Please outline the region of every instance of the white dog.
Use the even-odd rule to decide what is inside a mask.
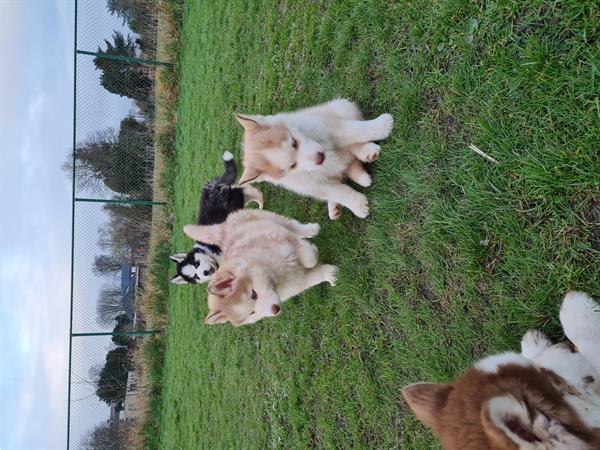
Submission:
[[[294,220],[263,210],[239,210],[230,214],[224,223],[213,225],[186,225],[183,230],[190,238],[220,246],[222,253],[222,263],[209,281],[208,314],[204,323],[212,325],[229,321],[235,326],[253,323],[265,317],[275,316],[280,313],[282,302],[325,280],[334,286],[336,266],[318,264],[318,248],[304,239],[318,235],[319,224],[302,224]]]
[[[375,161],[379,157],[380,147],[373,142],[387,138],[393,129],[393,117],[389,114],[383,114],[372,120],[363,120],[358,107],[348,100],[338,99],[325,104],[293,112],[280,113],[272,116],[235,115],[245,130],[244,143],[244,170],[239,184],[265,181],[282,186],[298,193],[328,201],[329,218],[334,219],[340,217],[341,205],[348,208],[358,217],[365,218],[369,211],[367,197],[342,182],[346,177],[363,187],[371,186],[371,178],[364,168],[362,163]]]

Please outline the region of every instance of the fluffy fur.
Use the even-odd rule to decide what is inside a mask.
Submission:
[[[364,120],[356,104],[345,99],[338,99],[325,104],[293,112],[287,112],[269,116],[237,114],[237,119],[244,128],[244,171],[240,180],[240,184],[264,181],[279,185],[301,194],[327,201],[330,219],[339,218],[342,206],[349,208],[357,217],[365,218],[369,211],[367,197],[342,182],[347,178],[365,188],[371,185],[371,179],[362,164],[375,161],[379,157],[380,147],[373,142],[387,138],[393,129],[393,117],[389,114],[383,114],[372,120]]]
[[[204,323],[211,325],[228,321],[237,326],[253,323],[265,317],[275,316],[279,314],[282,302],[315,285],[326,281],[333,285],[335,281],[336,266],[318,264],[318,249],[305,239],[317,235],[319,228],[318,224],[302,224],[296,221],[270,212],[258,210],[239,210],[229,215],[225,223],[210,226],[188,225],[184,228],[184,232],[193,239],[212,243],[219,246],[223,251],[222,264],[210,280],[208,302],[209,312]]]
[[[446,449],[516,449],[539,450],[568,449],[600,449],[600,307],[592,298],[582,292],[570,292],[565,298],[561,307],[560,318],[565,334],[579,351],[573,351],[567,343],[553,345],[544,334],[537,331],[529,331],[522,339],[520,354],[510,352],[485,358],[451,384],[418,383],[404,388],[402,394],[418,418],[435,432]]]
[[[208,182],[202,191],[197,224],[210,225],[224,222],[229,214],[242,208],[249,202],[254,201],[262,208],[263,199],[262,194],[259,190],[250,186],[239,187],[233,185],[237,176],[237,168],[231,152],[225,152],[223,156],[225,171],[222,175]],[[196,284],[206,282],[218,267],[221,257],[221,250],[218,246],[205,242],[197,241],[192,250],[187,253],[179,253],[173,255],[169,258],[177,264],[177,272],[171,281],[175,284]]]

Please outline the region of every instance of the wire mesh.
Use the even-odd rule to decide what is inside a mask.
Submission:
[[[116,342],[113,336],[88,336],[78,337],[73,340],[71,375],[71,401],[69,410],[70,418],[70,447],[77,449],[120,449],[131,448],[128,444],[132,429],[142,410],[143,397],[149,389],[135,361],[134,354],[148,337],[135,335]]]
[[[77,139],[75,153],[76,196],[82,196],[109,199],[149,199],[152,195],[151,183],[154,157],[154,67],[136,63],[100,58],[87,55],[77,55],[78,75],[76,80],[77,112],[75,130]]]
[[[157,37],[156,0],[76,0],[75,51],[74,155],[65,166],[73,166],[73,245],[67,448],[104,449],[130,448],[128,438],[140,411],[140,402],[146,390],[140,368],[135,365],[136,353],[149,334],[138,304],[145,280],[152,213],[152,179],[154,152],[155,66]]]
[[[152,213],[152,206],[113,203],[77,202],[75,206],[75,217],[73,293],[73,333],[107,332],[113,330],[117,324],[117,318],[124,314],[134,326],[130,329],[143,329],[143,324],[136,310],[136,304],[143,287],[147,268],[146,259],[149,244]]]
[[[105,50],[107,45],[106,40],[110,41],[116,31],[127,39],[128,35],[136,47],[129,49],[129,55],[151,60],[156,59],[157,28],[157,21],[156,0],[77,0],[77,40],[79,50],[95,52],[100,48]],[[110,53],[119,54],[118,49],[112,49]]]

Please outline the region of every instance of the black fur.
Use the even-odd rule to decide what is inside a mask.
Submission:
[[[235,211],[244,207],[244,196],[243,189],[233,185],[237,177],[237,167],[235,161],[232,159],[224,162],[225,170],[222,175],[208,182],[202,190],[197,221],[197,225],[211,225],[224,222],[230,213]],[[196,283],[203,282],[197,277],[190,277],[183,274],[181,269],[189,264],[194,264],[199,267],[194,255],[199,252],[205,255],[219,256],[222,250],[216,245],[203,242],[196,242],[195,246],[186,256],[182,261],[177,262],[177,273],[173,280],[179,277],[183,278],[187,283]],[[206,270],[204,274],[206,277]]]

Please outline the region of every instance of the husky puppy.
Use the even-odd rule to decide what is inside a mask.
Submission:
[[[565,296],[560,313],[560,319],[565,335],[575,346],[574,352],[568,343],[552,344],[544,334],[538,331],[528,331],[521,341],[521,354],[509,352],[485,358],[451,384],[417,383],[404,388],[402,394],[418,418],[438,436],[443,446],[448,450],[511,449],[543,450],[564,449],[600,449],[600,305],[583,292],[570,292]]]
[[[337,99],[325,104],[293,112],[287,112],[269,116],[237,114],[236,118],[244,128],[244,171],[240,180],[240,184],[264,181],[279,185],[301,194],[328,201],[329,218],[337,219],[341,212],[341,206],[348,208],[358,217],[365,218],[369,211],[367,197],[342,182],[347,178],[364,187],[371,186],[371,180],[362,163],[370,163],[379,158],[380,146],[372,142],[387,138],[393,129],[393,117],[389,114],[383,114],[372,120],[364,120],[356,104],[344,99]]]
[[[214,225],[186,225],[183,232],[193,239],[218,245],[222,250],[222,263],[209,281],[208,312],[205,323],[211,325],[229,321],[235,326],[254,323],[265,317],[277,316],[280,312],[282,302],[321,282],[335,283],[336,266],[318,264],[318,250],[316,246],[304,239],[316,236],[320,228],[318,224],[302,224],[296,221],[267,211],[242,209],[230,214],[225,223]]]
[[[248,202],[255,201],[261,209],[263,205],[262,193],[257,189],[250,186],[239,187],[233,185],[237,176],[237,168],[232,154],[228,151],[223,154],[225,169],[224,174],[208,182],[202,192],[197,223],[203,225],[210,225],[224,222],[228,215],[232,212],[243,208]],[[173,284],[205,283],[218,267],[221,257],[221,249],[216,245],[204,242],[197,241],[191,251],[187,253],[179,253],[173,255],[169,258],[177,264],[177,273],[171,280]]]

